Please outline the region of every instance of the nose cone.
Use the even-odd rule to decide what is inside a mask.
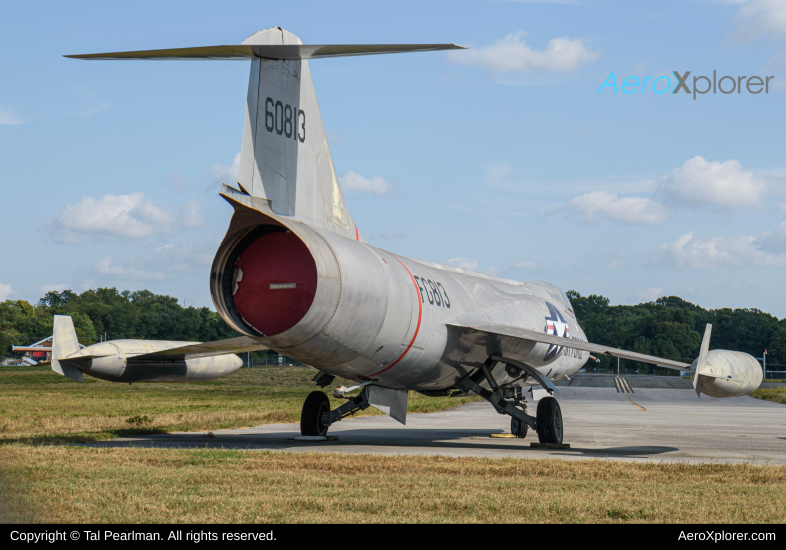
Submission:
[[[292,233],[282,231],[264,235],[252,243],[241,255],[236,264],[234,293],[232,299],[243,320],[263,335],[268,336],[279,334],[293,327],[304,317],[313,302],[317,286],[317,271],[315,262],[307,246]]]

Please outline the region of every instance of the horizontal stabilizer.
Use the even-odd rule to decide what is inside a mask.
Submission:
[[[471,331],[484,332],[490,334],[543,343],[600,354],[686,371],[692,366],[689,364],[667,359],[600,345],[547,334],[536,331],[500,325],[477,325],[472,327],[450,324],[448,325]]]
[[[131,60],[135,59],[172,60],[202,59],[209,60],[241,60],[257,58],[273,60],[302,60],[335,57],[447,50],[462,49],[467,48],[454,44],[368,44],[346,45],[309,45],[287,44],[257,45],[244,44],[240,45],[228,45],[136,51],[73,55],[63,56],[69,58],[91,60]]]
[[[237,353],[243,353],[268,349],[268,347],[261,344],[249,337],[239,337],[225,340],[190,345],[129,357],[127,362],[142,362],[164,360],[181,360]]]

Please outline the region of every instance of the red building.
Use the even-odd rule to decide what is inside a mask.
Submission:
[[[25,352],[24,358],[30,361],[24,361],[30,364],[35,364],[42,361],[51,362],[51,356],[53,337],[51,336],[28,346],[12,346],[12,350],[18,352]]]

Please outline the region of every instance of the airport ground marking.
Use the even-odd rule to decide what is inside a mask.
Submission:
[[[620,393],[624,393],[625,395],[632,405],[641,410],[641,411],[653,413],[655,411],[650,411],[634,402],[631,398],[629,394],[634,392],[626,380],[620,377],[615,377],[615,383],[617,387],[617,391]]]

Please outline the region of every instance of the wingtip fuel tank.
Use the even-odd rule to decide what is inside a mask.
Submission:
[[[701,381],[701,393],[716,398],[722,398],[748,395],[758,388],[762,381],[763,375],[762,367],[756,359],[750,355],[742,352],[726,350],[712,350],[707,353],[706,361],[697,375],[696,370],[699,360],[694,361],[692,368],[694,372],[690,376],[693,381],[698,376]]]
[[[78,350],[76,333],[70,316],[55,316],[52,367],[54,371],[81,382],[83,373],[104,380],[115,382],[192,382],[213,380],[230,374],[242,366],[242,360],[233,353],[213,356],[191,358],[159,353],[196,344],[192,342],[137,340],[115,340],[98,343]]]

